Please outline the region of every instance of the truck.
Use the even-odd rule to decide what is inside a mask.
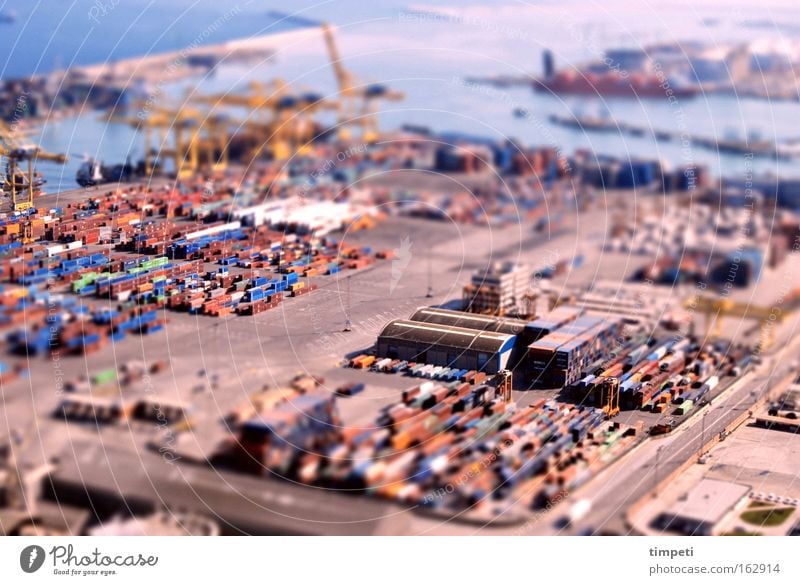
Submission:
[[[675,420],[671,418],[666,421],[653,425],[650,429],[650,435],[655,436],[665,434],[667,434],[673,431],[676,425]]]

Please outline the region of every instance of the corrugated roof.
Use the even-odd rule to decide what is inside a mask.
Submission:
[[[598,316],[585,315],[575,320],[533,343],[529,345],[529,349],[554,350],[572,343],[580,335],[592,331],[596,328],[601,328],[605,322],[609,323],[619,321],[615,318],[611,319]]]
[[[527,326],[531,328],[548,329],[564,324],[566,321],[570,321],[583,314],[583,309],[571,306],[563,306],[555,308],[551,311],[532,321]]]
[[[499,332],[509,334],[517,334],[523,330],[527,324],[524,320],[490,316],[438,308],[434,307],[425,307],[417,309],[408,320],[479,330]]]
[[[444,346],[464,350],[468,349],[490,353],[496,353],[511,348],[516,335],[497,332],[483,331],[468,328],[406,320],[394,320],[387,324],[379,335],[379,339],[393,339],[418,343],[430,346]]]
[[[595,325],[586,330],[581,334],[574,337],[570,341],[559,348],[560,351],[569,351],[580,345],[593,336],[599,335],[618,323],[619,319],[615,317],[608,319],[602,319]]]

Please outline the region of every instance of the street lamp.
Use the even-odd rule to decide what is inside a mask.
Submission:
[[[654,476],[653,498],[658,497],[659,473],[659,465],[661,453],[665,445],[660,445],[657,450],[655,457]]]
[[[427,259],[427,287],[426,298],[431,298],[434,296],[433,283],[432,265],[431,258],[430,254],[428,254]]]
[[[351,275],[348,275],[346,279],[346,288],[345,307],[346,319],[345,323],[344,332],[348,332],[352,331],[351,316],[350,289]]]
[[[705,434],[706,418],[709,413],[705,412],[701,419],[701,433],[700,444],[698,450],[698,463],[702,463],[703,450],[705,442],[704,438]]]

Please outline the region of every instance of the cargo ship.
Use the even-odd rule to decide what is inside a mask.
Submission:
[[[106,166],[102,161],[87,157],[81,164],[76,173],[75,181],[82,187],[90,187],[102,184],[111,183],[127,182],[136,178],[140,178],[146,176],[144,161],[140,161],[134,166],[129,159],[124,163]]]
[[[534,80],[534,90],[538,92],[548,92],[564,95],[591,95],[607,97],[654,98],[667,96],[667,90],[661,86],[662,82],[654,75],[636,74],[623,77],[619,73],[611,71],[604,73],[584,72],[576,70],[563,70],[548,78]],[[692,87],[670,87],[673,96],[680,97],[694,97],[699,90]]]
[[[637,69],[632,72],[611,66],[604,61],[590,64],[581,68],[571,68],[555,71],[553,57],[549,51],[545,51],[543,59],[544,63],[544,76],[533,81],[533,89],[538,92],[547,92],[562,95],[573,95],[638,98],[662,98],[670,96],[681,97],[693,97],[699,93],[699,88],[670,82],[666,84],[664,78],[659,76],[645,68]]]

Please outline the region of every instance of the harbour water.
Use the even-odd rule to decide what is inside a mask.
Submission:
[[[366,81],[380,81],[406,92],[405,101],[387,104],[380,118],[385,129],[410,124],[497,138],[512,137],[531,144],[551,144],[568,153],[580,148],[621,157],[666,159],[674,164],[706,163],[714,173],[732,176],[748,171],[800,178],[800,161],[747,160],[741,155],[715,153],[676,141],[659,143],[651,137],[609,133],[593,134],[554,125],[548,119],[551,114],[562,116],[607,114],[620,122],[675,132],[685,131],[701,136],[733,136],[785,141],[800,138],[796,122],[800,113],[800,103],[711,95],[670,101],[663,97],[637,101],[623,98],[573,97],[536,94],[527,86],[499,88],[464,82],[474,76],[540,74],[542,49],[552,49],[559,67],[599,58],[606,47],[634,47],[656,42],[697,41],[712,44],[761,38],[797,40],[800,16],[790,1],[768,1],[771,27],[753,25],[758,15],[745,5],[711,0],[652,5],[618,1],[498,2],[493,6],[463,6],[453,0],[410,5],[387,2],[365,7],[353,0],[316,5],[309,2],[292,5],[303,17],[330,21],[337,25],[339,47],[348,67]],[[97,3],[44,0],[34,7],[22,2],[5,2],[6,9],[18,5],[15,23],[6,24],[0,45],[9,55],[2,75],[24,75],[56,68],[71,61],[77,41],[81,47],[74,62],[82,64],[132,56],[128,47],[141,46],[140,34],[147,34],[154,51],[180,49],[205,30],[228,9],[237,13],[205,41],[212,43],[247,35],[285,31],[293,26],[292,20],[281,20],[260,2],[242,2],[240,9],[206,0],[171,2],[174,19],[146,19],[155,30],[141,31],[132,19],[153,5],[146,0],[118,3],[106,13],[101,36],[88,14]],[[88,113],[76,118],[49,121],[40,129],[43,146],[62,151],[67,143],[71,162],[60,168],[43,168],[50,191],[73,186],[75,170],[83,153],[113,162],[142,157],[142,143],[131,129],[99,122],[96,114]],[[204,91],[225,91],[245,86],[249,80],[280,77],[295,85],[335,96],[336,85],[321,36],[287,43],[269,63],[222,66],[206,79],[195,80]],[[21,25],[40,27],[38,35],[60,30],[43,55],[21,55],[13,47]],[[65,40],[59,22],[67,23],[75,37]],[[186,89],[184,82],[169,90],[178,99]],[[106,23],[119,21],[117,32],[109,34]],[[522,118],[512,115],[518,107],[527,113]],[[603,28],[592,26],[602,13]]]

